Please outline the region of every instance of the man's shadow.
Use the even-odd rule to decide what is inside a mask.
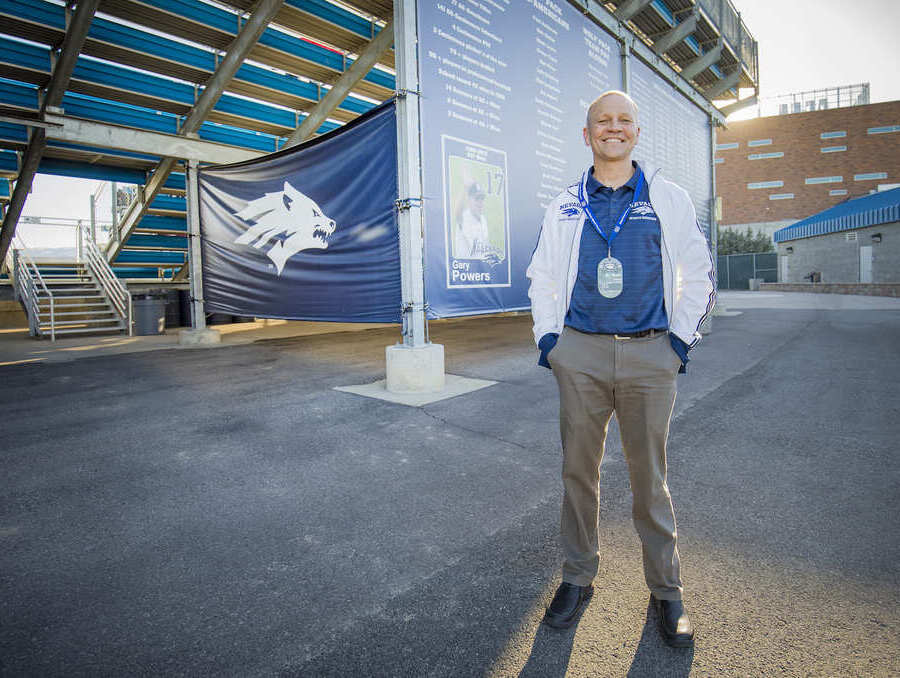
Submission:
[[[694,647],[684,648],[674,648],[667,645],[662,639],[658,625],[659,621],[655,607],[648,600],[648,606],[641,638],[630,668],[627,674],[627,678],[645,678],[662,675],[668,678],[685,678],[690,675],[694,654]]]
[[[562,630],[553,629],[542,623],[538,627],[534,640],[529,658],[519,674],[519,678],[564,678],[566,674],[573,647],[575,635],[578,624],[577,621],[571,628]]]

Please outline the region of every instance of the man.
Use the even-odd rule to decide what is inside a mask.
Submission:
[[[473,182],[465,189],[465,200],[457,212],[455,236],[454,257],[464,259],[482,259],[490,244],[487,222],[484,214],[485,192],[477,183]]]
[[[465,199],[456,210],[454,248],[454,257],[464,259],[484,260],[494,266],[504,260],[505,254],[491,243],[486,216],[484,216],[486,193],[477,182],[471,182],[465,190]]]
[[[692,646],[694,633],[682,602],[682,589],[674,513],[666,479],[666,439],[676,391],[676,373],[684,371],[689,351],[700,340],[699,327],[715,302],[711,255],[687,192],[663,178],[656,167],[640,166],[630,158],[640,136],[637,106],[625,92],[607,91],[590,104],[583,136],[593,155],[593,166],[549,205],[527,275],[540,364],[552,369],[559,386],[564,496],[561,518],[561,539],[564,556],[562,581],[543,620],[552,627],[570,627],[592,595],[592,582],[599,569],[598,520],[599,471],[610,416],[616,413],[631,481],[634,523],[642,542],[644,572],[664,640],[674,646]]]

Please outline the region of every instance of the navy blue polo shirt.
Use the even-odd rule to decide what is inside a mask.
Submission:
[[[645,178],[640,196],[634,195],[638,178],[636,170],[627,183],[615,190],[598,183],[590,169],[586,186],[588,203],[597,221],[606,233],[611,232],[621,214],[634,198],[634,206],[629,217],[611,244],[612,256],[623,263],[623,291],[611,300],[598,292],[597,264],[606,257],[609,249],[606,240],[600,236],[590,219],[586,219],[581,235],[577,276],[565,322],[567,326],[583,332],[609,334],[634,333],[652,329],[666,330],[669,324],[665,310],[661,250],[661,231],[658,218],[649,201],[649,189]]]

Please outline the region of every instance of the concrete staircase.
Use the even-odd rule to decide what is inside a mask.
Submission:
[[[69,262],[43,262],[35,265],[50,295],[47,295],[42,286],[38,285],[37,296],[39,315],[36,325],[39,335],[51,335],[51,296],[55,335],[127,333],[126,325],[102,290],[101,286],[92,277],[85,264]]]

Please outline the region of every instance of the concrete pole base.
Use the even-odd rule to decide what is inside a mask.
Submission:
[[[386,380],[385,387],[387,391],[399,394],[429,393],[439,391],[445,387],[444,350],[443,345],[429,343],[423,346],[414,348],[399,344],[386,347]]]
[[[221,333],[217,330],[205,328],[206,329],[197,329],[181,330],[178,335],[179,345],[188,346],[209,345],[213,345],[221,343]]]

